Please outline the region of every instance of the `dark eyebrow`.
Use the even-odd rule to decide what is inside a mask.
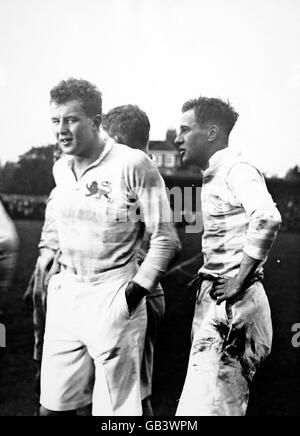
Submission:
[[[73,118],[76,119],[80,118],[78,117],[80,116],[73,114],[75,115],[69,114],[71,115],[68,115],[64,117],[61,117],[66,120]],[[58,120],[61,118],[58,116],[56,117],[51,117],[51,120]]]

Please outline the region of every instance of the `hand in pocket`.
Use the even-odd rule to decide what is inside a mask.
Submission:
[[[129,282],[125,290],[125,295],[129,313],[130,317],[134,312],[145,295],[147,295],[148,291],[134,282]]]

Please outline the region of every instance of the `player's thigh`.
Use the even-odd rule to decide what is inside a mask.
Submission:
[[[94,383],[94,366],[93,361],[83,344],[71,338],[67,340],[64,334],[64,340],[46,339],[44,346],[41,370],[41,394],[40,403],[47,409],[54,411],[65,411],[79,408],[91,403]]]

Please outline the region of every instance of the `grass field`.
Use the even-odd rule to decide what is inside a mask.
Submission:
[[[300,348],[293,348],[291,342],[293,334],[291,330],[294,323],[300,322],[300,234],[281,233],[276,241],[267,265],[265,283],[272,310],[274,329],[273,353],[256,376],[251,395],[248,414],[266,416],[300,416]],[[34,369],[31,357],[33,340],[31,314],[23,309],[22,296],[33,268],[37,254],[37,245],[42,224],[37,221],[17,221],[17,226],[21,241],[21,247],[18,268],[14,283],[9,296],[7,305],[8,313],[6,322],[7,332],[7,348],[0,348],[0,416],[32,415],[33,407],[33,379]],[[190,342],[189,338],[190,328],[193,312],[193,306],[185,290],[185,284],[189,279],[189,275],[196,271],[198,262],[195,261],[181,270],[175,270],[163,283],[166,293],[167,312],[160,334],[156,349],[153,403],[156,415],[169,416],[174,414],[184,379]],[[201,245],[200,236],[191,234],[187,235],[180,229],[180,236],[184,247],[184,251],[181,262],[199,253]]]

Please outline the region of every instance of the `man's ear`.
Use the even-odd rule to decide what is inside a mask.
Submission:
[[[99,114],[98,114],[93,117],[93,128],[96,128],[94,129],[99,130],[99,128],[101,124],[102,120],[102,116]]]
[[[210,142],[214,141],[218,137],[220,130],[219,126],[214,124],[208,127],[208,141]]]

